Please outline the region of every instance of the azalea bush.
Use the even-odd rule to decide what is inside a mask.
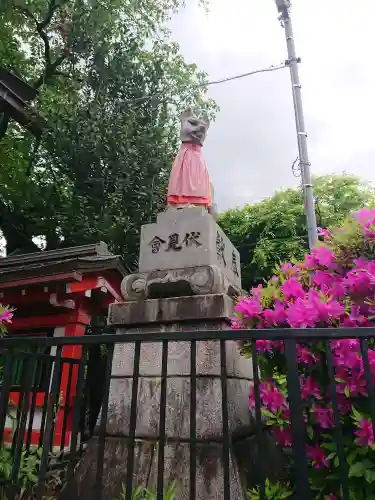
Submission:
[[[367,327],[374,326],[375,308],[375,209],[363,209],[348,218],[342,228],[321,231],[323,241],[306,256],[303,262],[293,262],[281,266],[267,284],[253,289],[248,297],[240,298],[235,308],[232,328],[298,328]],[[331,399],[332,389],[328,375],[327,356],[331,351],[338,407],[349,479],[350,498],[354,500],[375,500],[375,458],[374,427],[370,417],[370,403],[365,377],[361,347],[367,352],[372,378],[375,382],[375,352],[373,339],[361,344],[357,338],[329,342],[329,352],[325,341],[299,341],[296,346],[307,443],[306,451],[309,462],[309,478],[314,498],[331,500],[343,498],[340,480],[339,460],[335,438],[335,423],[333,407]],[[286,469],[292,471],[290,417],[286,378],[286,362],[283,342],[266,339],[256,341],[261,377],[260,390],[261,410],[264,421],[276,441],[285,453]],[[272,498],[286,498],[285,488],[292,479],[291,472],[285,485],[279,484],[280,496],[273,494]],[[246,344],[242,346],[243,355],[250,356],[251,345]],[[255,408],[254,391],[252,387],[249,398],[250,407]],[[255,493],[249,498],[257,498]]]

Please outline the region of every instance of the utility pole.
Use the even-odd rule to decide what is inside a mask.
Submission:
[[[293,36],[292,23],[290,15],[290,10],[291,4],[289,0],[275,0],[276,5],[279,13],[279,19],[284,29],[285,33],[288,55],[288,59],[287,63],[290,69],[296,126],[299,155],[299,161],[301,172],[304,199],[304,203],[310,251],[318,241],[318,235],[313,193],[311,178],[310,164],[308,156],[307,141],[307,136],[303,112],[301,88],[298,67],[300,60],[296,55],[295,45]]]

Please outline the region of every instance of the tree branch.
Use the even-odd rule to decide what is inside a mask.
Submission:
[[[37,25],[38,25],[38,21],[34,15],[32,14],[28,8],[22,6],[14,5],[14,9],[18,11],[24,15],[26,17],[30,19]]]
[[[44,43],[44,48],[45,68],[45,72],[47,68],[51,63],[50,48],[49,39],[47,35],[44,30],[37,25],[37,30]]]
[[[44,51],[45,67],[42,75],[38,78],[33,86],[37,89],[42,86],[45,81],[51,77],[67,56],[65,49],[63,52],[53,63],[51,60],[51,51],[49,39],[45,29],[50,23],[55,12],[61,6],[56,3],[56,0],[50,0],[47,13],[43,21],[39,22],[30,10],[25,7],[15,6],[15,9],[22,13],[26,17],[35,23],[36,29],[44,44]]]
[[[46,16],[43,21],[39,23],[40,28],[43,29],[51,22],[53,16],[57,9],[58,9],[59,5],[56,4],[56,0],[50,0],[49,5],[49,7]]]
[[[66,59],[67,55],[65,51],[58,57],[57,57],[55,61],[46,66],[45,70],[41,76],[34,82],[34,88],[37,89],[40,87],[49,79],[54,75],[56,70],[62,63],[65,59]]]
[[[5,113],[3,113],[0,119],[0,140],[4,138],[6,134],[8,128],[9,120],[9,116]]]
[[[17,10],[21,13],[26,17],[34,22],[36,29],[39,35],[42,39],[44,44],[44,51],[45,65],[46,69],[51,62],[50,57],[50,46],[48,37],[43,28],[47,25],[43,23],[47,18],[42,22],[40,24],[36,18],[30,11],[30,10],[25,7],[19,6],[14,6],[15,10]],[[55,0],[51,0],[52,4]]]

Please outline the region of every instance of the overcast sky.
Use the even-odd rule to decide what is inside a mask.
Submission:
[[[293,0],[292,15],[297,54],[302,60],[300,71],[310,159],[313,173],[319,174],[347,171],[371,181],[375,180],[375,160],[374,119],[375,111],[374,60],[375,32],[374,28],[375,0]],[[295,185],[299,182],[293,177],[291,167],[298,154],[297,148],[289,71],[283,70],[257,75],[211,87],[208,94],[220,105],[220,112],[209,130],[204,149],[205,156],[215,190],[216,201],[221,210],[257,201],[279,189]],[[180,45],[181,51],[188,62],[195,62],[212,80],[278,64],[287,58],[283,29],[279,25],[274,0],[211,0],[210,12],[206,14],[193,0],[187,0],[188,6],[172,20],[172,36]]]

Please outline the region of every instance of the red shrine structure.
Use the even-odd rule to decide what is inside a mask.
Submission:
[[[120,290],[121,281],[129,272],[119,257],[110,253],[106,244],[102,243],[7,257],[0,259],[0,303],[15,308],[14,318],[9,326],[8,336],[16,336],[75,337],[84,335],[94,318],[105,317],[110,303],[123,301]],[[56,418],[53,446],[69,446],[73,416],[73,405],[79,367],[64,363],[62,367],[60,391],[60,403]],[[37,445],[39,441],[43,408],[48,392],[34,389],[30,397],[34,399],[35,410],[33,415],[31,445]],[[62,358],[80,359],[82,355],[82,348],[78,346],[63,346]],[[12,413],[16,413],[20,396],[16,383],[10,395],[9,404]],[[11,442],[12,428],[11,419],[6,426],[4,438],[5,442]],[[48,348],[48,355],[54,355],[56,348]],[[13,372],[13,383],[17,378],[17,373]]]

